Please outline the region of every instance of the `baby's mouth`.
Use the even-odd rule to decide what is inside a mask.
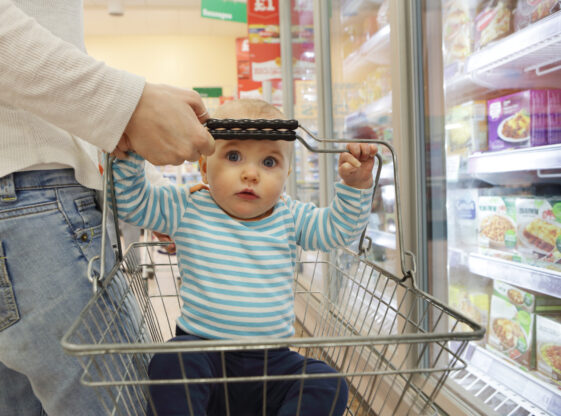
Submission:
[[[243,191],[236,193],[237,196],[243,199],[249,200],[253,200],[258,198],[258,197],[253,190],[249,189],[244,189]]]

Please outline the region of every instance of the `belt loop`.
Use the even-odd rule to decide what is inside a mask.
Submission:
[[[9,174],[3,177],[0,177],[0,201],[7,202],[13,202],[17,200],[17,197],[15,192],[14,179],[13,174]]]

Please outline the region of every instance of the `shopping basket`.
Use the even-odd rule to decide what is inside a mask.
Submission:
[[[395,201],[400,272],[390,272],[371,260],[371,247],[366,231],[356,246],[342,248],[329,253],[301,251],[294,282],[296,320],[294,337],[278,339],[264,337],[251,339],[166,342],[173,336],[181,304],[178,286],[179,273],[175,256],[162,254],[161,242],[134,243],[122,254],[119,244],[116,263],[108,275],[93,277],[94,295],[62,339],[65,351],[80,358],[83,368],[82,383],[93,387],[109,415],[140,415],[155,412],[149,386],[163,381],[148,379],[148,367],[151,357],[159,353],[210,352],[220,353],[223,366],[225,353],[241,350],[262,350],[266,352],[277,348],[288,347],[306,356],[322,360],[338,370],[336,377],[344,378],[350,390],[346,415],[394,415],[441,414],[434,400],[450,373],[466,368],[461,356],[469,341],[483,338],[484,328],[418,288],[415,282],[415,257],[403,248],[396,155],[391,145],[383,141],[365,140],[386,148],[391,156],[395,178]],[[278,139],[297,139],[310,151],[332,153],[341,152],[331,144],[353,142],[357,140],[320,140],[304,129],[320,145],[314,148],[293,131],[300,125],[294,120],[272,124],[243,120],[239,121],[218,121],[214,133],[217,139],[224,130],[241,138],[254,138],[257,130],[275,130]],[[307,374],[270,376],[265,365],[263,375],[231,378],[223,371],[224,377],[210,379],[182,378],[164,382],[188,386],[203,383],[222,383],[226,403],[228,388],[233,383],[253,381],[266,384],[291,379],[303,384],[307,379],[327,376],[323,374]],[[105,202],[112,187],[111,162],[107,159],[105,195]],[[377,154],[375,184],[379,182],[383,159]],[[260,397],[265,415],[267,396]],[[103,221],[108,217],[105,203]]]

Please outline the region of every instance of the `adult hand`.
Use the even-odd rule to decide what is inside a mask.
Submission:
[[[155,165],[179,165],[186,161],[197,161],[201,155],[211,155],[214,150],[214,139],[202,124],[209,118],[206,108],[201,98],[197,92],[164,85],[146,83],[143,93],[121,139],[112,153],[115,156],[122,159],[126,158],[126,152],[133,151]]]

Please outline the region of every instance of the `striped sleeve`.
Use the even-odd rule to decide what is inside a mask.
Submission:
[[[319,208],[313,204],[296,201],[287,197],[286,201],[294,217],[297,244],[307,250],[317,249],[326,251],[338,247],[349,245],[358,238],[368,223],[371,208],[373,188],[365,189],[358,189],[350,187],[338,182],[335,187],[335,196],[329,207]]]
[[[185,188],[173,185],[153,186],[147,181],[145,173],[145,163],[143,158],[135,154],[130,154],[128,160],[115,160],[113,167],[114,184],[119,218],[125,221],[143,228],[150,229],[170,235],[174,234],[181,216],[187,204],[187,193]]]

